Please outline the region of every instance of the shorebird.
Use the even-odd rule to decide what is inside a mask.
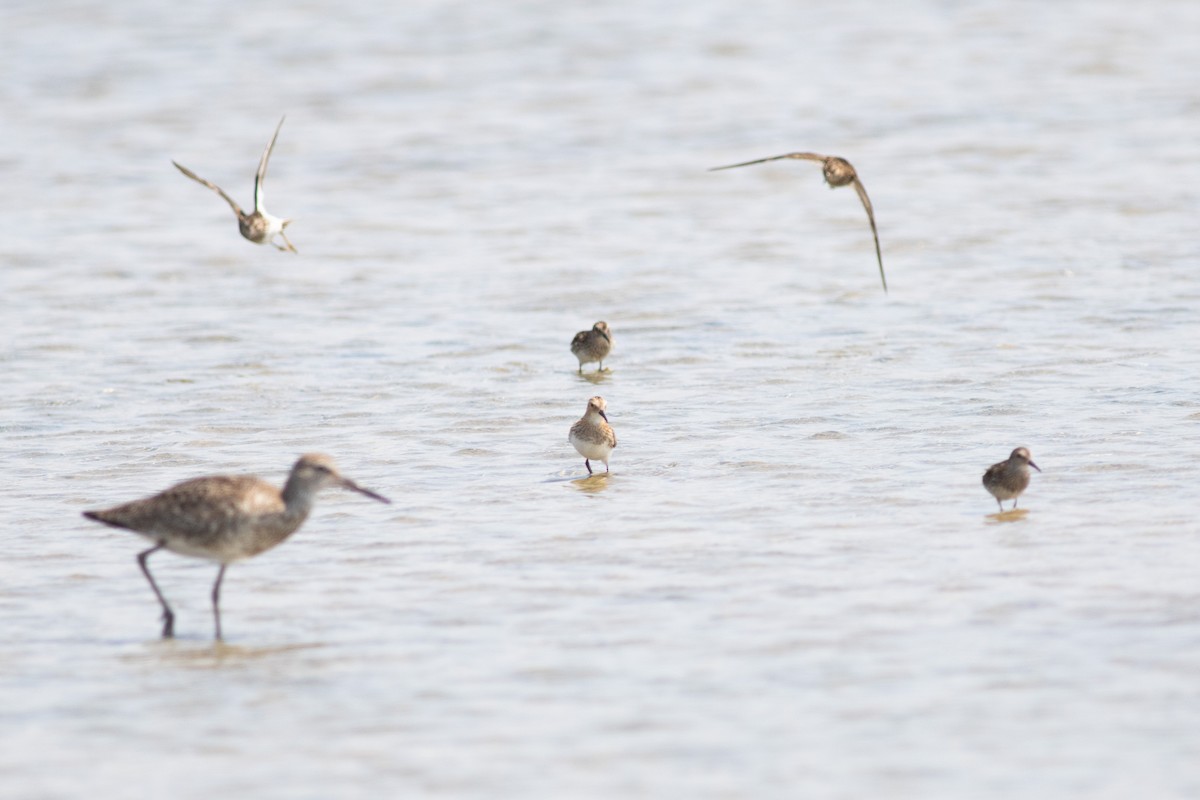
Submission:
[[[603,397],[596,396],[589,399],[584,415],[570,429],[568,440],[583,457],[590,476],[593,472],[590,463],[591,459],[601,460],[609,472],[608,458],[617,444],[616,436],[606,417],[606,402]]]
[[[574,337],[571,343],[571,352],[579,359],[579,372],[582,373],[582,368],[585,363],[598,362],[597,372],[603,371],[603,359],[607,357],[611,351],[613,344],[612,334],[607,323],[603,321],[597,321],[591,330],[578,332]]]
[[[221,584],[228,564],[263,553],[284,541],[302,525],[312,508],[317,492],[326,487],[337,486],[355,491],[386,504],[391,501],[339,475],[330,456],[309,453],[298,458],[282,490],[265,481],[251,476],[208,476],[182,482],[156,495],[103,510],[82,512],[85,517],[115,527],[133,531],[154,542],[154,546],[138,554],[137,560],[163,609],[163,638],[174,636],[174,615],[147,567],[147,557],[161,549],[221,564],[211,595],[217,641],[222,639],[219,598]]]
[[[237,217],[241,235],[253,243],[260,244],[270,243],[282,251],[298,252],[286,237],[285,229],[293,220],[282,219],[269,214],[264,207],[264,186],[268,163],[285,116],[281,119],[261,157],[255,178],[254,201],[254,211],[249,215],[224,191],[217,185],[200,177],[175,161],[171,161],[184,175],[198,182],[219,194],[231,207]],[[283,240],[284,246],[274,242],[276,235]]]
[[[995,497],[1002,513],[1004,509],[1001,500],[1013,499],[1013,510],[1017,507],[1018,497],[1029,485],[1031,475],[1030,467],[1041,472],[1040,468],[1032,461],[1030,451],[1024,447],[1014,449],[1007,460],[994,464],[987,469],[982,478],[982,482],[987,491]]]
[[[796,159],[822,162],[824,179],[831,188],[852,185],[857,193],[867,213],[874,240],[882,283],[886,295],[887,288],[878,236],[871,203],[865,188],[859,179],[853,166],[843,158],[807,152],[798,152],[713,168],[709,171],[723,170],[785,159]]]

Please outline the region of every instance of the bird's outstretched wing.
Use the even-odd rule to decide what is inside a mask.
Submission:
[[[797,159],[823,162],[827,160],[827,156],[809,152],[796,152],[736,164],[728,165],[712,168],[708,171],[715,171],[752,165],[776,160],[787,159]]]
[[[852,183],[868,215],[868,219],[872,230],[882,283],[886,295],[887,291],[886,278],[884,272],[878,235],[876,225],[873,214],[873,207],[863,184],[855,177]]]
[[[285,114],[279,122],[271,139],[264,150],[256,173],[254,193],[255,210],[260,213],[264,213],[264,201],[263,196],[265,179],[269,160],[277,139],[279,131],[286,118]]]
[[[200,177],[175,161],[172,161],[173,165],[186,176],[209,188],[217,193],[228,203],[239,218],[245,215],[238,204],[227,194],[219,187],[211,182]]]

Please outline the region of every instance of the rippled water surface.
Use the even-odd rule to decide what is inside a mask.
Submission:
[[[846,797],[1196,797],[1200,792],[1199,396],[1200,6],[1190,2],[918,3],[463,3],[42,3],[15,1],[0,10],[0,292],[4,492],[0,494],[0,793],[7,797]],[[251,473],[281,482],[299,452],[331,452],[347,475],[396,501],[387,507],[329,490],[304,528],[281,548],[230,569],[222,596],[227,642],[214,647],[207,598],[216,567],[162,553],[150,561],[178,616],[176,641],[159,641],[156,603],[134,560],[144,541],[78,516],[206,473]],[[298,257],[244,242],[224,202],[170,167],[175,158],[250,205],[253,169],[275,122],[286,112],[267,187],[268,209],[290,218]],[[709,167],[800,149],[851,159],[874,201],[891,294],[881,291],[866,217],[853,191],[824,187],[817,163],[785,161],[711,174]],[[565,436],[592,394],[603,394],[620,440],[609,475],[589,478]],[[1020,444],[1042,465],[1017,513],[998,516],[978,477]],[[617,342],[604,374],[578,374],[568,341],[599,318],[610,322]]]

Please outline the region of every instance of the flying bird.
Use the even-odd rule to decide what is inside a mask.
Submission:
[[[254,212],[248,215],[223,189],[213,183],[200,177],[175,161],[171,161],[183,174],[216,192],[229,204],[237,217],[240,231],[243,237],[256,244],[270,243],[282,251],[298,252],[286,236],[285,229],[293,220],[275,217],[266,211],[264,205],[264,186],[268,163],[280,129],[286,117],[282,117],[272,137],[262,154],[255,177],[254,200]],[[278,235],[285,245],[278,245],[274,240]]]
[[[882,283],[886,295],[887,288],[878,236],[871,201],[853,166],[843,158],[807,152],[798,152],[713,168],[709,171],[729,169],[784,159],[795,159],[821,162],[823,166],[823,175],[831,189],[852,184],[867,213],[874,240]]]

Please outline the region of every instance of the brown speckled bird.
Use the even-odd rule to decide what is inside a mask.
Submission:
[[[263,153],[256,173],[254,195],[254,212],[248,214],[224,191],[217,185],[200,177],[175,161],[171,161],[184,175],[198,182],[219,194],[231,207],[237,217],[240,231],[244,238],[256,244],[265,244],[270,243],[282,251],[298,252],[288,239],[284,230],[293,220],[279,218],[271,215],[265,210],[264,199],[264,187],[268,162],[285,117],[279,121],[274,134]],[[272,240],[278,235],[285,244],[280,246]]]
[[[184,481],[156,495],[103,510],[82,512],[85,517],[115,527],[133,531],[154,542],[154,546],[138,555],[138,562],[163,609],[163,638],[174,636],[174,615],[147,568],[147,557],[161,549],[183,555],[207,559],[221,564],[211,595],[217,640],[222,638],[219,599],[220,586],[228,564],[252,557],[281,544],[301,526],[311,511],[317,492],[326,487],[337,486],[355,491],[386,504],[388,500],[339,475],[330,456],[307,453],[295,463],[282,491],[266,481],[250,476],[210,476]]]
[[[613,338],[607,322],[598,320],[590,330],[578,332],[574,337],[571,344],[571,351],[579,361],[579,372],[582,373],[582,368],[585,363],[598,362],[597,372],[603,371],[603,361],[611,352],[613,345]]]
[[[1004,509],[1001,500],[1013,499],[1012,509],[1016,509],[1019,495],[1028,487],[1031,477],[1030,467],[1041,472],[1040,468],[1032,461],[1030,451],[1024,447],[1014,449],[1007,460],[994,464],[987,469],[982,478],[982,482],[987,491],[995,497],[1002,513]]]
[[[723,170],[785,159],[795,159],[822,162],[824,178],[831,189],[852,184],[867,213],[870,226],[872,230],[882,284],[886,294],[887,287],[878,235],[871,202],[863,185],[859,179],[853,166],[845,159],[835,156],[829,156],[807,152],[797,152],[714,168],[709,171]]]
[[[590,465],[590,459],[600,460],[605,464],[607,473],[609,469],[608,460],[617,443],[616,435],[608,421],[606,413],[606,400],[602,397],[596,396],[589,399],[584,416],[570,428],[568,440],[585,459],[585,465],[590,476],[593,471]]]

